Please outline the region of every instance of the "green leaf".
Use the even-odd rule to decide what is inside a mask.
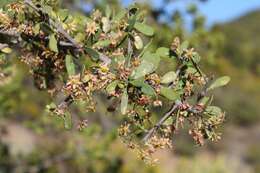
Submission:
[[[49,38],[49,46],[50,50],[54,51],[54,52],[58,53],[57,41],[55,37],[55,34],[51,34]]]
[[[128,98],[127,89],[125,89],[122,95],[121,102],[121,112],[124,116],[127,112],[128,102]]]
[[[99,47],[106,47],[110,45],[111,43],[111,41],[109,40],[101,40],[97,42],[92,46]]]
[[[77,33],[75,37],[74,38],[77,43],[84,42],[85,38],[85,34],[81,33]]]
[[[51,112],[57,108],[56,104],[52,102],[53,103],[51,103],[47,105],[46,106],[47,111]]]
[[[177,76],[175,72],[173,71],[171,71],[167,73],[162,77],[161,82],[161,83],[166,84],[173,82],[176,78]]]
[[[106,8],[105,13],[107,18],[110,18],[112,13],[112,11],[109,5],[107,5]]]
[[[116,80],[112,82],[111,82],[106,88],[107,93],[112,94],[110,93],[114,93],[117,86],[119,82],[120,81]]]
[[[65,113],[64,118],[64,125],[65,129],[70,130],[72,127],[72,118],[70,113]]]
[[[163,124],[168,126],[173,124],[173,118],[171,118],[173,117],[169,118],[164,122],[165,123]]]
[[[154,87],[152,87],[148,84],[147,83],[143,83],[142,88],[141,86],[141,91],[145,94],[151,96],[155,96],[156,94],[153,88]]]
[[[160,91],[160,94],[166,98],[170,100],[174,101],[178,99],[180,99],[180,94],[176,91],[170,88],[164,87],[162,87]]]
[[[88,48],[85,48],[86,53],[95,61],[97,61],[98,60],[100,55],[99,54],[97,51],[91,48],[87,47]]]
[[[195,67],[188,66],[186,70],[186,72],[190,74],[194,74],[197,73],[197,69],[193,68]]]
[[[138,79],[136,80],[130,81],[130,82],[133,86],[140,87],[142,92],[147,95],[151,96],[155,96],[156,93],[155,92],[153,88],[154,87],[152,87],[148,84],[144,82],[144,79]]]
[[[204,97],[200,100],[199,104],[204,106],[205,105],[210,101],[210,97]]]
[[[40,24],[40,28],[44,33],[51,34],[54,32],[52,29],[47,23],[43,22],[41,23]]]
[[[143,56],[140,58],[143,60],[145,60],[152,63],[154,67],[154,69],[155,71],[158,67],[160,63],[160,56],[155,53],[145,52]]]
[[[132,31],[133,27],[134,28],[136,21],[136,16],[135,15],[131,17],[128,21],[128,25],[127,30],[128,32]]]
[[[143,48],[143,42],[140,36],[136,35],[134,38],[134,44],[137,50],[138,49],[139,50]]]
[[[63,22],[67,19],[69,15],[69,11],[66,9],[59,9],[58,14],[60,18],[61,22]]]
[[[198,64],[199,63],[201,58],[199,54],[198,53],[194,53],[192,58],[195,63]]]
[[[160,61],[160,57],[156,54],[154,53],[146,52],[141,59],[142,60],[140,65],[138,67],[134,69],[131,75],[131,78],[136,79],[137,79],[151,73],[156,70],[159,65]]]
[[[130,83],[134,86],[138,87],[142,87],[142,86],[144,83],[144,78],[138,78],[140,79],[130,81]]]
[[[170,53],[170,49],[169,48],[161,47],[156,50],[156,54],[157,54],[161,57],[169,57]]]
[[[217,116],[222,114],[222,111],[219,107],[215,106],[208,106],[205,111],[209,114],[214,115],[212,116]]]
[[[111,25],[109,19],[106,17],[104,17],[101,19],[102,23],[102,30],[106,33],[111,29]]]
[[[34,35],[35,34],[39,34],[41,28],[40,23],[37,23],[33,28]]]
[[[73,61],[73,57],[70,55],[66,55],[65,62],[67,72],[69,76],[75,75],[76,71],[75,73],[75,65]]]
[[[152,63],[145,60],[143,60],[139,66],[135,69],[133,71],[131,75],[131,76],[133,79],[137,79],[146,75],[154,71],[154,65]]]
[[[144,34],[145,35],[149,36],[153,36],[154,34],[154,29],[151,27],[143,23],[137,22],[136,22],[134,26],[135,29],[140,32]]]
[[[228,76],[224,76],[222,77],[221,77],[217,79],[209,86],[207,90],[208,90],[208,91],[219,87],[224,86],[229,83],[230,79],[230,77]]]
[[[1,49],[1,53],[2,52],[6,54],[10,54],[12,51],[12,49],[8,47],[4,47],[6,48]]]
[[[127,13],[126,10],[120,10],[114,18],[114,21],[120,21],[126,14]]]

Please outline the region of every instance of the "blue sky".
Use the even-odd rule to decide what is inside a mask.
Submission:
[[[207,17],[207,26],[210,26],[215,23],[220,23],[229,21],[242,15],[247,13],[248,12],[253,10],[260,9],[260,0],[208,0],[208,2],[204,3],[198,3],[199,8],[201,13]],[[184,10],[187,3],[183,3],[183,1],[190,2],[194,2],[194,0],[179,0],[178,2],[174,2],[170,5],[164,8],[168,11],[171,12],[175,10],[177,8],[183,10]],[[156,7],[162,6],[161,5],[162,0],[151,0],[153,5]],[[122,0],[124,3],[126,5],[133,1],[130,0]],[[140,0],[137,0],[133,2],[137,2]]]
[[[207,16],[208,24],[212,25],[210,24],[217,22],[226,22],[245,14],[253,10],[260,9],[260,0],[211,0],[204,4],[201,4],[199,7],[202,13]]]

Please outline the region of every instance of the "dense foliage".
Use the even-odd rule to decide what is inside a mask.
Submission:
[[[159,47],[152,51],[149,47],[155,33],[153,28],[147,24],[143,12],[139,10],[138,6],[132,6],[125,10],[115,12],[108,7],[103,15],[98,9],[88,17],[80,15],[73,15],[64,9],[60,9],[54,1],[45,1],[39,2],[26,0],[12,3],[8,5],[0,11],[0,34],[4,37],[0,44],[1,56],[1,85],[7,84],[14,72],[9,69],[13,62],[8,58],[13,52],[19,56],[19,60],[27,64],[33,77],[35,86],[39,89],[48,91],[55,102],[47,105],[48,112],[55,115],[64,120],[65,128],[70,128],[74,125],[81,131],[88,125],[88,121],[70,113],[70,105],[81,105],[86,112],[99,109],[94,98],[95,93],[105,94],[112,103],[106,110],[113,112],[119,107],[124,120],[118,131],[119,135],[129,148],[136,150],[142,159],[149,162],[153,162],[152,155],[158,149],[172,146],[172,136],[186,124],[189,128],[189,133],[198,145],[203,145],[205,139],[215,141],[220,138],[219,134],[215,131],[224,120],[224,112],[218,107],[211,105],[213,98],[210,90],[226,85],[230,79],[227,75],[213,80],[211,76],[207,76],[199,66],[200,56],[194,49],[190,47],[187,41],[181,42],[177,36],[169,47]],[[164,74],[158,73],[161,59],[166,59],[175,65],[174,69]],[[152,112],[163,105],[169,106],[169,110],[159,118],[157,123]],[[76,124],[71,123],[76,116]]]

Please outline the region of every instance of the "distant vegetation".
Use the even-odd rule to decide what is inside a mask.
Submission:
[[[235,65],[239,67],[249,69],[253,73],[260,76],[260,48],[259,50],[260,43],[260,39],[259,35],[260,27],[259,21],[260,17],[260,10],[258,11],[250,12],[250,13],[235,20],[229,23],[225,24],[219,26],[223,32],[225,36],[225,45],[223,51],[226,57],[230,58],[231,62]]]
[[[258,105],[260,101],[260,94],[259,90],[260,86],[260,82],[259,78],[260,72],[260,48],[259,50],[260,40],[259,34],[260,28],[259,20],[260,16],[260,11],[255,11],[230,22],[216,26],[211,30],[216,30],[222,33],[224,40],[222,44],[222,49],[219,54],[225,58],[217,60],[218,68],[216,68],[220,70],[220,73],[225,73],[232,74],[232,79],[233,84],[230,86],[229,91],[225,91],[225,101],[221,101],[223,105],[228,111],[229,116],[229,120],[240,124],[247,125],[259,122],[260,116],[260,109]],[[220,93],[219,98],[224,97]]]

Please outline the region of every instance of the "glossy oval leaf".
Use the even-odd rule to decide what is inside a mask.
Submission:
[[[66,55],[65,62],[67,72],[69,76],[75,75],[76,71],[75,73],[75,65],[73,61],[73,57],[70,55]]]
[[[106,17],[104,17],[100,20],[102,20],[102,30],[106,33],[111,29],[111,25],[109,19]]]
[[[110,45],[111,43],[111,41],[109,40],[101,40],[97,42],[92,46],[97,47],[106,47]]]
[[[176,78],[177,76],[175,72],[173,71],[171,71],[167,73],[161,78],[161,83],[163,84],[167,84],[173,82]]]
[[[6,48],[1,49],[1,53],[2,52],[6,54],[10,54],[12,51],[12,49],[8,47],[4,47]]]
[[[164,87],[162,87],[160,91],[160,94],[166,98],[170,100],[174,101],[178,99],[180,99],[180,94],[176,91],[170,88]]]
[[[230,77],[228,76],[224,76],[222,77],[221,77],[217,79],[209,86],[207,90],[209,91],[210,90],[220,87],[224,86],[228,84],[230,80]]]
[[[170,49],[165,47],[161,47],[156,50],[156,54],[160,56],[161,57],[169,57],[170,55]]]
[[[121,106],[120,104],[121,110],[121,112],[124,116],[127,112],[128,102],[128,97],[127,90],[125,89],[122,95],[121,100]]]
[[[222,111],[219,107],[215,106],[209,106],[206,108],[206,112],[211,115],[216,116],[220,115],[221,113],[222,115]]]
[[[127,13],[126,10],[121,9],[114,18],[114,21],[118,21],[117,22],[121,20],[126,14]]]
[[[147,52],[145,52],[143,56],[140,58],[143,60],[145,60],[153,64],[154,68],[155,71],[158,67],[160,63],[160,56],[155,53]]]
[[[153,90],[153,86],[152,88],[149,84],[146,83],[143,83],[142,88],[141,86],[141,91],[145,94],[151,96],[155,96],[156,94],[154,88]]]
[[[58,53],[58,50],[57,41],[54,34],[51,34],[49,38],[49,46],[50,50],[54,51],[54,52]]]
[[[114,93],[119,82],[120,81],[116,80],[112,82],[111,82],[106,88],[107,93],[110,94]]]
[[[143,42],[141,37],[137,35],[134,37],[134,42],[135,48],[139,50],[143,48]]]
[[[143,23],[137,22],[136,22],[134,26],[135,29],[140,32],[144,34],[145,35],[149,36],[153,36],[154,34],[154,29],[151,27]]]
[[[91,48],[87,47],[88,48],[85,48],[86,53],[95,61],[97,61],[98,60],[100,55],[99,54],[97,51]]]
[[[145,60],[143,60],[139,66],[135,69],[133,71],[131,75],[131,76],[133,79],[137,79],[142,77],[148,74],[149,74],[154,71],[154,65],[152,63]]]

